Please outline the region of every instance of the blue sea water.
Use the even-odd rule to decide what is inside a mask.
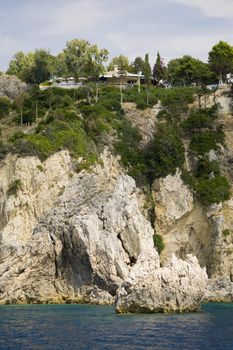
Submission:
[[[233,304],[207,304],[202,307],[203,312],[199,313],[167,315],[161,314],[139,315],[116,315],[112,306],[68,305],[44,305],[0,306],[0,349],[9,350],[53,350],[93,350],[101,349],[112,350],[116,349],[121,350],[127,349],[140,350],[148,349],[169,350],[233,350]]]

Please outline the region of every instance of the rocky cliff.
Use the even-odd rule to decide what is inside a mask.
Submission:
[[[19,175],[18,171],[23,171],[22,183],[17,195],[3,196],[1,207],[3,215],[0,257],[0,280],[1,284],[0,303],[23,303],[78,302],[113,303],[117,290],[121,287],[123,282],[132,281],[140,288],[147,283],[147,289],[154,283],[155,290],[151,290],[160,306],[155,306],[153,311],[177,311],[198,309],[202,298],[205,284],[205,272],[199,267],[193,268],[192,263],[173,263],[170,268],[160,269],[160,260],[153,241],[154,230],[151,225],[140,212],[134,180],[123,173],[116,158],[112,157],[105,152],[102,156],[103,165],[97,167],[90,172],[84,171],[77,174],[73,172],[71,160],[66,152],[59,152],[43,163],[32,157],[24,158],[7,158],[1,170],[5,174],[10,173],[2,183],[2,192],[6,194],[8,185]],[[157,290],[157,280],[166,281],[168,295],[175,292],[176,287],[180,286],[174,295],[175,299],[161,308],[165,301],[161,288]],[[193,283],[196,283],[195,292],[198,296],[187,301]],[[118,294],[117,311],[123,312],[119,305],[122,293],[121,288]],[[186,285],[178,281],[181,277],[187,279]],[[142,292],[141,298],[146,303],[145,296]],[[125,306],[124,311],[133,311]],[[52,186],[51,181],[57,185]],[[43,168],[45,173],[41,174]]]
[[[142,195],[142,191],[137,188],[134,181],[119,164],[119,159],[105,150],[98,165],[78,173],[68,151],[57,152],[43,162],[35,157],[22,157],[10,154],[1,162],[0,171],[0,303],[31,303],[72,302],[113,303],[117,294],[116,306],[117,312],[158,312],[174,312],[198,310],[203,297],[207,277],[205,268],[209,278],[206,294],[206,300],[233,301],[233,219],[233,197],[223,203],[206,207],[197,200],[188,186],[184,184],[179,168],[175,174],[155,180],[149,193]],[[219,98],[225,109],[221,117],[225,122],[226,148],[210,154],[220,159],[223,170],[232,181],[229,161],[232,155],[229,101],[220,94]],[[145,145],[152,136],[151,130],[155,127],[159,105],[151,111],[142,112],[139,120],[135,120],[136,110],[131,104],[125,106],[126,116],[146,134],[141,144]],[[154,233],[163,237],[165,247],[160,257],[154,245]],[[150,215],[146,215],[148,194],[154,205],[150,208]],[[146,125],[142,124],[145,115]]]

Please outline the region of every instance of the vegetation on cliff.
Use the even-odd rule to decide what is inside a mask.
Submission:
[[[122,163],[128,173],[135,178],[138,185],[150,188],[156,178],[163,177],[175,173],[177,168],[183,169],[183,177],[200,200],[206,205],[223,201],[229,198],[229,185],[222,173],[218,163],[210,160],[208,155],[210,151],[218,151],[224,144],[224,131],[218,121],[218,106],[191,109],[191,104],[196,100],[208,94],[204,84],[216,81],[218,74],[222,79],[233,65],[232,47],[222,42],[214,46],[209,55],[209,63],[204,63],[187,55],[179,59],[171,60],[166,68],[158,52],[152,76],[148,53],[144,60],[138,56],[131,64],[125,56],[114,57],[109,68],[117,64],[123,69],[134,72],[140,68],[144,74],[146,83],[140,87],[136,86],[123,90],[116,87],[100,84],[97,78],[104,69],[103,63],[107,60],[108,52],[84,40],[75,39],[68,42],[65,49],[56,57],[43,50],[37,50],[33,53],[25,54],[21,52],[17,53],[9,65],[8,73],[16,75],[31,85],[29,90],[17,95],[13,101],[5,97],[0,97],[0,117],[2,122],[6,121],[13,131],[0,143],[0,155],[2,159],[9,151],[23,155],[35,155],[43,160],[61,149],[68,149],[71,155],[77,160],[78,168],[88,167],[96,162],[101,151],[106,145],[114,152],[120,155]],[[132,125],[125,115],[123,102],[134,102],[139,110],[145,110],[157,104],[159,110],[153,139],[143,146],[141,142],[142,136],[138,128]],[[81,77],[91,77],[91,81],[78,89],[51,88],[44,91],[39,90],[37,84],[55,75],[74,76],[76,80]],[[155,86],[158,78],[173,84],[172,88],[166,89]],[[184,165],[186,150],[192,164],[192,170],[188,172]],[[183,146],[188,143],[188,150]],[[225,61],[221,61],[224,55]]]

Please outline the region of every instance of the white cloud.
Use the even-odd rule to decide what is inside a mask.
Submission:
[[[0,42],[1,48],[0,69],[6,69],[10,58],[19,50],[27,52],[39,48],[50,48],[52,53],[56,54],[65,47],[65,42],[74,38],[85,39],[101,47],[105,47],[110,50],[111,56],[125,54],[131,59],[138,55],[144,56],[146,52],[150,52],[151,62],[155,60],[158,49],[167,60],[186,54],[190,54],[195,57],[206,59],[212,46],[220,40],[228,41],[232,45],[231,31],[232,25],[230,19],[233,15],[233,0],[133,0],[76,0],[20,0],[5,0],[5,5],[1,5],[0,20]]]
[[[174,0],[178,3],[184,4],[188,6],[195,7],[199,9],[206,15],[212,17],[232,18],[233,16],[233,1],[231,0]]]

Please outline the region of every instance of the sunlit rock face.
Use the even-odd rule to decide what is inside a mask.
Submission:
[[[141,313],[172,312],[184,312],[199,311],[204,294],[207,277],[205,270],[200,267],[196,258],[192,256],[188,256],[187,261],[179,260],[174,257],[169,266],[148,271],[143,275],[131,274],[129,278],[124,282],[117,292],[116,303],[115,305],[117,313]]]

